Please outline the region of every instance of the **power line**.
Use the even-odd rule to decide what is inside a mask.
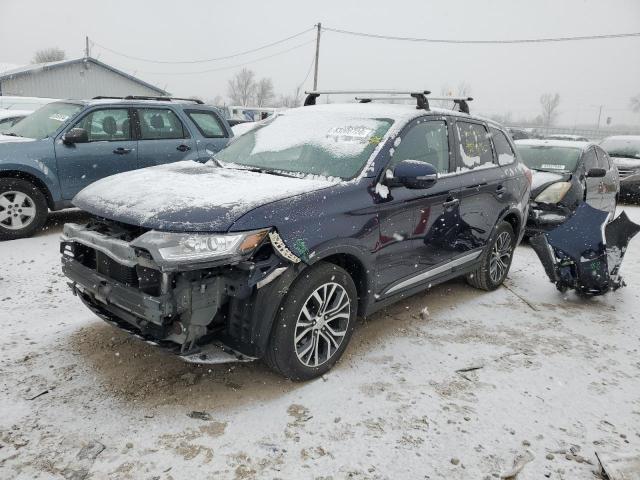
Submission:
[[[244,51],[224,56],[205,59],[177,61],[157,60],[148,59],[127,54],[114,50],[99,43],[91,40],[92,44],[109,52],[129,59],[151,63],[162,64],[188,64],[203,63],[224,60],[234,58],[258,51],[280,44],[303,35],[316,29],[316,26],[303,31],[271,43],[259,47]]]
[[[198,71],[182,72],[158,72],[142,71],[136,70],[135,73],[140,73],[156,75],[190,75],[208,73],[232,69],[251,64],[281,55],[297,49],[315,42],[315,40],[310,40],[287,49],[262,57],[242,63],[229,66]]]
[[[323,27],[323,30],[341,34],[371,38],[403,41],[433,43],[462,44],[507,44],[559,42],[570,41],[605,39],[636,37],[640,37],[640,32],[583,36],[561,37],[537,38],[502,40],[467,40],[441,39],[408,37],[392,36],[351,31],[327,27]]]

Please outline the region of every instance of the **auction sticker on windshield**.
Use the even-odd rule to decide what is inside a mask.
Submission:
[[[364,143],[365,140],[373,134],[374,130],[363,126],[344,126],[340,127],[334,127],[329,130],[326,137],[336,141],[347,142],[357,142]]]
[[[49,116],[49,119],[61,122],[65,122],[69,117],[68,115],[64,115],[59,113],[52,114],[54,115]]]
[[[545,169],[551,169],[564,170],[566,166],[562,165],[546,164],[542,164],[540,168]]]

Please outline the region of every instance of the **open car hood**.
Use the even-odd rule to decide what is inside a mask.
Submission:
[[[95,215],[128,224],[165,231],[199,231],[220,232],[227,231],[238,218],[258,206],[335,185],[332,181],[315,179],[286,177],[235,169],[217,167],[211,163],[203,164],[191,161],[183,161],[119,174],[100,180],[83,189],[73,200],[74,205]]]

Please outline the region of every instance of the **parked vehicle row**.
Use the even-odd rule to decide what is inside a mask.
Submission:
[[[581,202],[585,202],[598,209],[608,212],[613,219],[619,197],[620,183],[616,166],[604,149],[594,143],[559,140],[517,140],[516,144],[523,161],[533,172],[530,208],[526,232],[529,236],[550,230],[567,220]]]
[[[621,193],[625,198],[638,199],[640,195],[640,136],[626,135],[628,136],[615,136],[609,137],[603,140],[600,145],[611,157],[619,172]]]
[[[0,140],[0,239],[13,239],[29,236],[42,227],[49,211],[71,207],[73,197],[83,188],[95,181],[114,174],[155,165],[187,160],[206,161],[215,153],[224,147],[233,134],[229,126],[217,109],[204,105],[200,102],[168,99],[152,100],[136,97],[123,98],[99,98],[87,101],[65,101],[49,103],[5,131]]]
[[[473,286],[490,291],[503,283],[526,222],[531,177],[502,126],[465,113],[430,108],[425,94],[414,93],[418,106],[381,104],[366,98],[366,103],[339,105],[314,105],[319,92],[313,92],[304,107],[288,110],[238,137],[206,164],[184,161],[104,178],[79,192],[73,203],[95,217],[86,225],[66,224],[62,241],[63,267],[75,293],[98,316],[190,361],[202,363],[262,358],[275,370],[292,379],[302,380],[318,376],[330,369],[347,347],[357,318],[455,276],[465,276]]]

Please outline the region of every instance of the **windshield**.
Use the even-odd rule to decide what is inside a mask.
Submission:
[[[50,136],[67,120],[81,109],[83,105],[69,103],[55,102],[46,105],[37,110],[27,117],[7,130],[4,134],[37,139],[43,139]]]
[[[600,145],[610,156],[629,158],[636,158],[640,159],[640,138],[636,139],[630,138],[625,139],[621,138],[610,138],[602,141]]]
[[[526,166],[534,170],[554,172],[562,173],[575,171],[581,152],[579,148],[550,146],[526,145],[517,145],[517,148]]]
[[[267,123],[238,137],[214,157],[219,161],[272,171],[294,172],[350,179],[358,174],[393,123],[390,119],[355,118],[344,115],[302,114],[280,115],[275,117]]]

